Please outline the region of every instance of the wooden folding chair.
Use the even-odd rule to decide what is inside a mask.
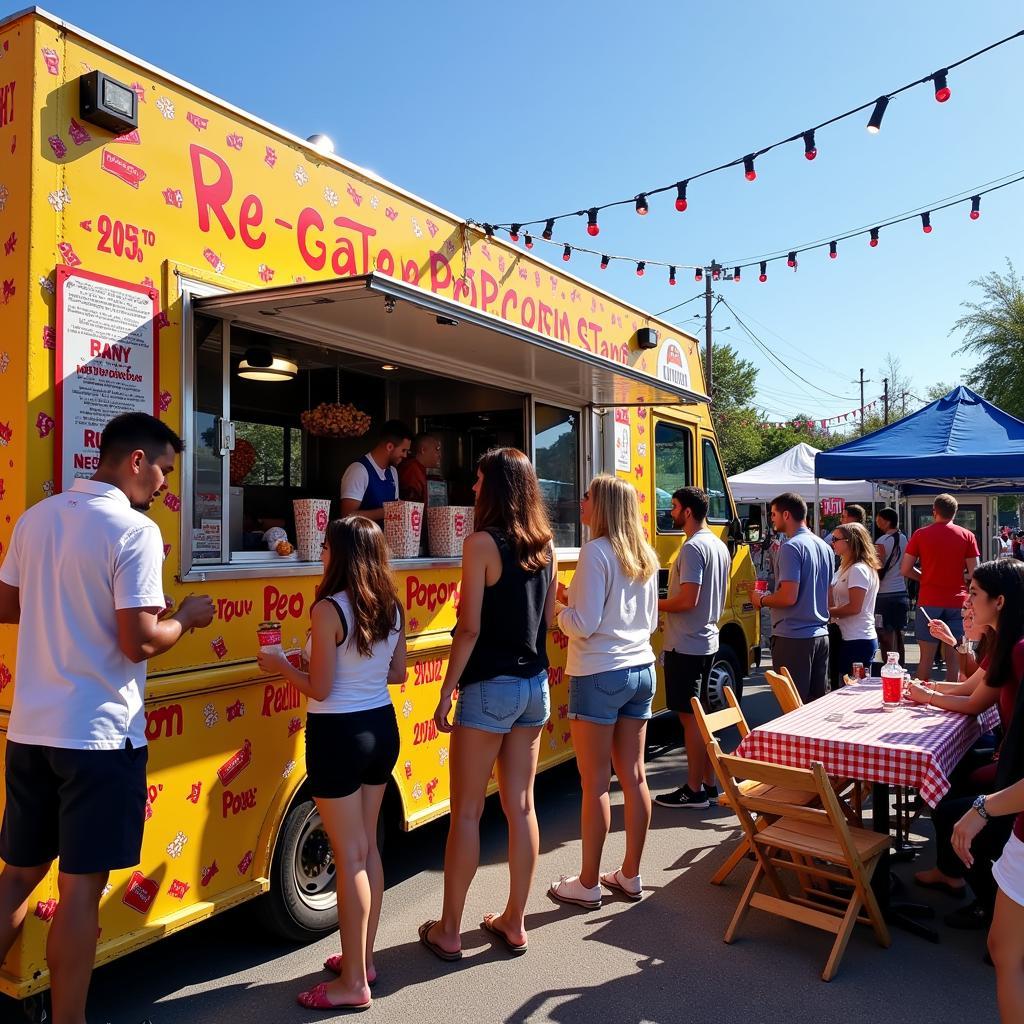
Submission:
[[[891,937],[869,882],[890,841],[889,836],[849,825],[823,766],[815,761],[809,770],[775,765],[722,753],[713,737],[708,748],[721,772],[720,778],[758,861],[723,938],[731,944],[751,907],[827,931],[835,936],[821,979],[828,982],[835,974],[856,922],[870,924],[880,945],[888,948]],[[796,894],[785,886],[782,873],[790,873],[801,879],[810,876],[836,885],[809,889],[804,884]],[[818,807],[779,799],[781,792],[794,792],[815,798]],[[743,786],[772,787],[768,793]]]
[[[770,686],[783,714],[787,714],[803,706],[803,701],[788,670],[783,667],[779,672],[765,670],[765,677]]]
[[[749,734],[750,730],[736,697],[731,687],[725,686],[724,693],[728,706],[716,712],[706,713],[697,697],[691,698],[691,706],[706,747],[714,738],[715,734],[735,726],[739,733],[741,740]],[[711,884],[720,885],[751,850],[749,842],[745,837],[711,879]],[[714,770],[722,788],[719,800],[720,805],[731,806],[730,798],[725,792],[721,777],[721,773],[708,748]],[[804,795],[795,791],[788,791],[775,796],[787,801],[799,802]],[[762,794],[772,788],[753,783],[744,785],[749,791],[757,790]],[[813,796],[807,795],[807,802],[813,800]]]

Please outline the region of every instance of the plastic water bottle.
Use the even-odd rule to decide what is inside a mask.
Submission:
[[[904,671],[899,662],[898,652],[889,652],[886,663],[881,670],[883,708],[890,710],[900,704],[902,693],[904,677]]]

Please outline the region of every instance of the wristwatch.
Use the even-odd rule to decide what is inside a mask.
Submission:
[[[972,802],[972,807],[985,821],[989,820],[990,816],[986,809],[986,795],[980,795]]]

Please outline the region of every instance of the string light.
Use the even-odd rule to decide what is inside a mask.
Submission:
[[[525,234],[525,246],[527,250],[533,249],[534,245],[533,239],[530,234]]]
[[[856,229],[838,236],[831,241],[816,242],[787,251],[781,251],[734,265],[732,280],[740,279],[742,268],[760,266],[759,280],[767,281],[767,264],[785,256],[789,265],[795,270],[794,264],[800,253],[828,247],[830,258],[838,258],[838,242],[863,235],[870,235],[870,246],[876,247],[881,229],[919,219],[922,227],[931,226],[931,214],[965,203],[970,199],[970,217],[977,220],[980,216],[980,203],[983,196],[1015,184],[1024,183],[1024,170],[1013,176],[988,183],[972,196],[967,196],[962,192],[958,195],[931,205],[929,210],[919,210],[880,222],[870,229]],[[573,252],[588,253],[600,258],[600,269],[605,270],[613,259],[627,261],[637,265],[642,264],[645,270],[648,265],[669,268],[671,278],[680,267],[679,263],[671,265],[659,260],[641,259],[635,256],[603,254],[597,250],[558,241],[550,244],[562,247],[562,259],[568,263]],[[686,269],[693,269],[695,282],[703,281],[705,271],[718,281],[724,269],[716,260],[705,267],[687,263],[682,265]],[[484,223],[476,224],[490,238],[498,227]],[[537,240],[533,236],[527,235],[528,244]]]
[[[636,275],[639,277],[643,277],[645,273],[646,262],[642,261],[638,261],[636,268]]]
[[[867,131],[872,134],[877,134],[880,130],[883,117],[889,102],[889,96],[882,96],[877,99],[871,116],[867,125]]]
[[[743,164],[745,171],[750,171],[754,159],[779,147],[803,140],[805,157],[813,160],[817,149],[813,136],[816,131],[869,110],[873,111],[867,127],[874,134],[880,129],[885,110],[891,100],[909,90],[924,84],[931,84],[938,102],[944,102],[949,98],[948,73],[994,49],[1024,36],[1024,28],[974,52],[923,78],[909,82],[878,97],[772,143],[754,150],[745,157],[739,157],[691,175],[684,179],[618,200],[597,206],[599,210],[641,201],[644,208],[637,213],[646,213],[648,197],[668,191],[674,187],[678,189],[676,208],[682,212],[686,207],[685,187],[690,181]],[[553,231],[553,221],[576,216],[581,212],[578,208],[552,217],[520,221],[521,226],[545,224],[547,230]],[[511,224],[493,225],[507,230]]]
[[[921,213],[922,227],[923,232],[927,234],[932,232],[932,226],[930,220],[930,212]]]
[[[588,215],[587,233],[591,236],[597,236],[600,231],[598,223],[598,208],[593,207],[588,210],[587,217]]]
[[[760,266],[759,281],[764,284],[767,280],[767,261],[761,261]]]
[[[758,177],[754,165],[754,156],[751,154],[744,157],[743,160],[744,174],[747,181],[754,181]]]
[[[510,239],[514,242],[518,242],[519,238],[519,232],[521,228],[521,224],[513,224],[509,233]]]
[[[646,194],[641,193],[636,197],[635,204],[636,214],[643,216],[647,215],[649,207]]]
[[[554,222],[554,218],[550,218],[545,222],[545,226],[542,233],[542,237],[546,240],[551,240],[553,234]]]
[[[676,266],[670,266],[668,276],[668,284],[671,286],[675,286],[677,282],[676,281]]]

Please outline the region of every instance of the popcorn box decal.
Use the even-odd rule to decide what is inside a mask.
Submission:
[[[141,871],[135,869],[130,878],[122,902],[127,906],[142,914],[147,913],[159,891],[159,884],[155,881],[144,876]]]
[[[384,511],[385,539],[393,557],[398,558],[416,557],[419,553],[424,503],[404,501],[384,502]]]
[[[300,561],[317,561],[320,557],[329,519],[330,499],[295,499],[293,501],[298,557]]]
[[[473,530],[473,515],[474,511],[472,506],[442,506],[427,508],[427,525],[429,552],[432,557],[461,557],[464,540]]]

